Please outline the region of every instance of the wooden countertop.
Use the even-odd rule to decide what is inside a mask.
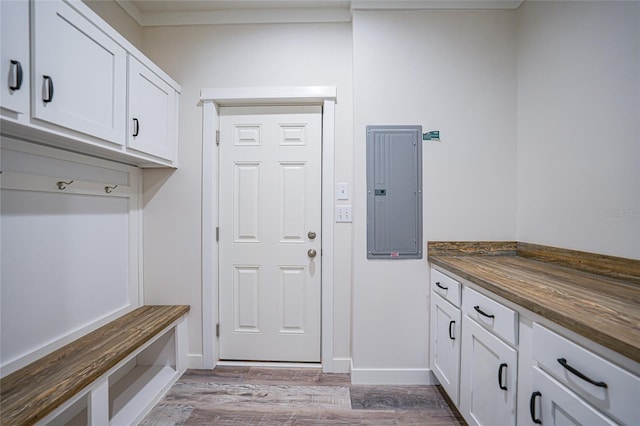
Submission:
[[[594,341],[635,361],[640,363],[640,286],[634,282],[591,273],[518,255],[456,254],[449,252],[435,252],[429,256],[430,262],[443,268],[524,308]]]

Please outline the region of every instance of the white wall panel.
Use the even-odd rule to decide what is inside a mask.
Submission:
[[[138,196],[140,176],[135,168],[53,149],[2,138],[2,188],[0,192],[0,239],[2,249],[0,287],[0,358],[3,376],[35,359],[58,348],[70,340],[95,328],[113,317],[140,304],[139,269],[139,250]],[[65,190],[58,189],[56,182],[68,181]],[[104,187],[119,185],[108,194]]]
[[[525,2],[518,13],[518,240],[527,242],[623,257],[640,259],[640,2],[611,1],[607,2]]]

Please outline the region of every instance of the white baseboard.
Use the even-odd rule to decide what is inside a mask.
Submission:
[[[330,371],[322,369],[325,373],[350,373],[351,369],[351,358],[333,358],[331,367]]]
[[[365,369],[355,368],[351,366],[351,383],[355,385],[430,385],[436,384],[435,378],[431,373],[431,369],[396,369],[392,368],[386,369]]]
[[[203,369],[203,355],[201,354],[188,354],[187,357],[187,368],[192,369]]]

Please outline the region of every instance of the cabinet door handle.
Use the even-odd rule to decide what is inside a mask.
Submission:
[[[14,60],[10,60],[11,65],[16,69],[16,74],[15,85],[8,86],[10,90],[15,91],[20,90],[23,80],[23,70],[20,61]]]
[[[538,418],[536,418],[536,408],[535,410],[536,404],[536,399],[537,397],[541,397],[541,392],[537,391],[536,391],[532,393],[530,400],[530,414],[532,422],[536,424],[542,424],[542,421]]]
[[[46,88],[46,92],[47,94],[45,98],[43,95],[43,101],[44,103],[48,103],[52,101],[54,93],[54,88],[53,81],[51,77],[46,75],[43,75],[44,83]]]
[[[507,368],[507,364],[505,363],[501,363],[503,364],[500,364],[498,372],[498,380],[499,388],[502,390],[507,390],[507,387],[502,383],[503,373],[503,369],[505,369]]]
[[[134,137],[138,136],[139,132],[139,121],[137,118],[133,118],[134,128],[133,133],[133,137]]]
[[[480,314],[488,318],[495,318],[495,316],[491,314],[488,314],[481,310],[479,306],[477,304],[475,307],[474,305],[474,310]]]
[[[604,382],[600,381],[598,382],[590,378],[573,367],[568,364],[565,358],[558,358],[557,361],[566,369],[575,375],[591,384],[595,386],[607,388],[609,386]]]
[[[455,340],[455,337],[453,335],[453,326],[455,325],[455,321],[451,320],[449,324],[449,336],[451,340]]]
[[[437,282],[435,283],[438,288],[439,286],[439,288],[444,290],[448,290],[448,287],[443,286],[439,283],[441,282]]]

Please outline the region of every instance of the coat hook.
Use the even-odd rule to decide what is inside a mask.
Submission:
[[[59,190],[65,190],[69,184],[70,185],[75,181],[73,180],[72,180],[68,182],[60,181],[59,180],[56,184]]]
[[[112,192],[112,191],[118,187],[118,185],[114,185],[116,186],[105,186],[105,188],[104,188],[106,193],[108,194]]]

